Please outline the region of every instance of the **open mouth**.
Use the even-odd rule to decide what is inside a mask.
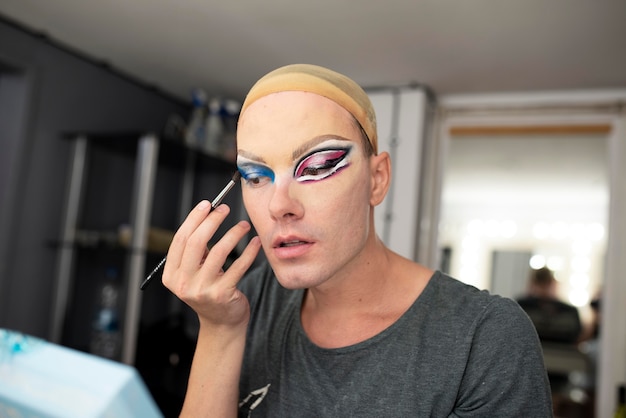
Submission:
[[[306,244],[308,242],[297,240],[292,240],[294,241],[289,241],[281,242],[279,245],[279,247],[283,248],[285,247],[289,247]]]

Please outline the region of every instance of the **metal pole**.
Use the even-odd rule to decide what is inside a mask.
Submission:
[[[132,238],[128,258],[128,282],[124,325],[123,330],[122,361],[130,365],[134,365],[141,310],[141,296],[140,285],[144,277],[148,230],[150,222],[154,188],[156,177],[158,159],[159,141],[155,134],[149,134],[142,137],[139,141],[135,172],[133,194],[134,198],[131,213]]]
[[[75,233],[81,208],[81,199],[86,172],[87,140],[86,136],[79,136],[74,140],[69,178],[65,202],[64,216],[61,233],[61,240],[57,266],[55,291],[51,318],[49,340],[60,345],[62,338],[63,328],[65,323],[72,279],[73,267],[75,251],[74,246]]]

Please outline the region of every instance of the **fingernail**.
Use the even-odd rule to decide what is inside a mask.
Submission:
[[[222,213],[227,212],[227,207],[225,205],[219,204],[214,210],[214,211]]]
[[[206,209],[209,205],[210,207],[210,202],[207,200],[203,200],[197,205],[197,209],[201,210]]]

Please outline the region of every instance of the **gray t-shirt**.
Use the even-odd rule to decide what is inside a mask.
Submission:
[[[389,327],[375,336],[357,344],[337,349],[320,348],[310,341],[302,328],[299,316],[304,290],[287,290],[278,283],[269,265],[263,264],[242,280],[240,287],[250,300],[251,314],[240,384],[240,417],[296,418],[301,417],[490,417],[552,417],[550,391],[539,341],[532,323],[515,302],[469,286],[439,272],[435,273],[421,294],[405,314]]]

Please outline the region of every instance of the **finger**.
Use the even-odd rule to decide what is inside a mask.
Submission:
[[[219,273],[225,263],[228,256],[249,231],[251,228],[250,224],[246,221],[240,221],[226,232],[222,238],[211,247],[202,268],[206,274],[213,276]]]
[[[224,274],[223,279],[225,281],[225,285],[235,287],[240,280],[253,263],[257,256],[261,247],[261,242],[258,236],[254,236],[250,241],[240,256],[232,264]]]
[[[197,204],[195,208],[190,212],[175,234],[168,250],[167,257],[167,263],[165,264],[163,276],[166,276],[177,269],[180,265],[183,253],[184,253],[188,238],[197,228],[207,216],[211,210],[210,202],[203,200]]]
[[[185,244],[180,263],[180,268],[186,271],[191,272],[196,272],[202,263],[207,251],[207,244],[211,239],[230,211],[230,208],[226,205],[219,205],[216,209],[211,212],[195,229],[187,238]]]

